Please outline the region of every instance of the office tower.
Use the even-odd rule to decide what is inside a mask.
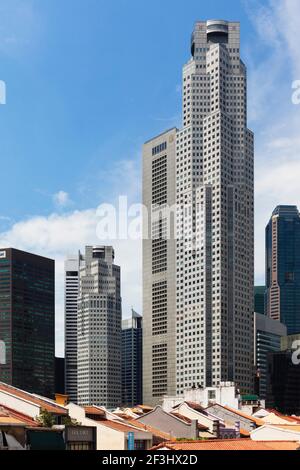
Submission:
[[[78,405],[85,405],[105,406],[109,408],[120,406],[121,402],[121,322],[122,318],[121,303],[120,268],[114,264],[114,251],[112,247],[97,246],[99,247],[86,247],[84,266],[80,267],[79,276],[78,321],[78,332],[77,337],[78,359],[77,367],[78,379]]]
[[[265,293],[266,289],[265,286],[255,286],[254,289],[254,310],[255,312],[260,314],[263,315],[265,314]]]
[[[274,211],[266,230],[266,283],[267,289],[266,296],[267,312],[268,316],[286,325],[288,330],[288,335],[300,333],[300,216],[296,206],[278,206]]]
[[[61,358],[55,357],[55,394],[65,394],[65,358]]]
[[[271,409],[275,409],[287,415],[300,415],[300,366],[299,362],[300,356],[300,334],[282,338],[281,345],[281,352],[271,353],[268,357],[269,368],[267,394],[266,406]]]
[[[131,407],[142,404],[143,400],[142,393],[142,359],[143,324],[143,317],[133,310],[132,309],[131,318],[123,320],[122,325],[122,405]]]
[[[175,228],[174,217],[171,221],[171,227],[167,227],[171,217],[161,209],[175,206],[176,198],[175,186],[176,178],[176,134],[177,130],[174,128],[149,141],[144,145],[143,154],[143,204],[148,208],[148,213],[144,220],[143,232],[143,308],[145,313],[143,317],[143,400],[145,404],[155,405],[163,395],[176,395],[176,390],[176,264],[175,260],[176,252],[176,241],[173,235]]]
[[[53,398],[55,385],[55,292],[54,288],[55,276],[55,264],[53,260],[14,249],[0,249],[0,340],[5,342],[6,352],[6,364],[0,364],[0,381],[21,389],[34,393]]]
[[[176,202],[176,246],[163,240],[164,221],[163,212],[159,222],[153,223],[153,233],[159,233],[159,240],[144,240],[144,362],[144,401],[152,403],[165,394],[180,394],[194,385],[215,386],[224,381],[235,381],[244,394],[253,390],[253,336],[254,234],[253,179],[254,135],[247,127],[247,70],[240,58],[240,23],[217,20],[196,23],[192,37],[191,58],[183,69],[183,127],[180,131],[172,130],[145,143],[143,156],[144,172],[143,202],[150,209],[151,202],[160,205]],[[176,307],[160,311],[169,297],[172,303],[176,291]],[[159,317],[164,325],[160,335],[155,330]],[[159,307],[156,314],[155,298],[160,298]],[[176,370],[174,374],[174,344]]]
[[[65,270],[65,389],[70,401],[77,404],[77,306],[79,291],[79,268],[83,265],[84,261],[82,254],[80,252],[75,256],[70,256],[66,259],[64,268]]]
[[[259,313],[254,313],[254,330],[255,334],[254,338],[255,344],[255,366],[259,376],[259,381],[258,394],[261,399],[265,399],[267,394],[268,364],[268,354],[272,352],[277,352],[281,350],[281,338],[287,335],[287,330],[285,326],[279,322]]]

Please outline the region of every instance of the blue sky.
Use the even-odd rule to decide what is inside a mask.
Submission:
[[[180,97],[176,86],[180,84],[182,64],[189,58],[189,41],[194,21],[199,17],[228,17],[228,5],[223,1],[203,2],[189,0],[187,9],[185,2],[170,0],[159,1],[117,0],[113,1],[91,0],[0,0],[0,10],[7,12],[2,20],[0,40],[6,41],[1,50],[1,79],[6,81],[8,89],[8,105],[0,111],[0,124],[1,156],[6,173],[15,175],[13,186],[10,178],[5,178],[1,186],[1,196],[7,200],[1,212],[15,220],[35,214],[46,214],[53,209],[52,194],[62,189],[70,194],[76,207],[82,209],[98,203],[99,196],[107,195],[106,181],[97,181],[95,172],[108,169],[112,163],[122,159],[136,158],[143,142],[167,126],[179,124]],[[243,21],[243,37],[254,33],[240,1],[234,1],[230,17]]]
[[[140,157],[142,142],[165,129],[180,124],[181,97],[180,90],[182,65],[190,58],[190,36],[196,19],[222,18],[241,21],[242,35],[242,55],[249,69],[249,127],[256,132],[256,182],[257,186],[256,239],[256,282],[263,282],[264,227],[272,209],[279,203],[299,203],[300,108],[291,103],[291,85],[293,80],[300,79],[300,55],[293,43],[299,43],[299,2],[295,0],[237,0],[201,2],[194,0],[117,0],[113,1],[91,0],[0,0],[0,78],[7,84],[7,104],[0,107],[0,142],[2,175],[0,189],[0,242],[57,259],[57,320],[58,352],[62,353],[63,335],[63,301],[62,266],[64,255],[83,247],[85,243],[101,242],[95,236],[95,207],[104,202],[114,201],[119,194],[128,194],[131,201],[140,201]],[[123,269],[124,317],[131,307],[141,310],[141,270],[140,245],[116,242],[117,259]]]

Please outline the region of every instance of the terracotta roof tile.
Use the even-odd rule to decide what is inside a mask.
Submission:
[[[286,424],[287,425],[279,424],[269,424],[271,425],[266,424],[266,426],[268,426],[282,429],[287,430],[293,432],[299,432],[300,434],[300,425]]]
[[[127,432],[134,432],[135,429],[137,431],[142,430],[137,427],[132,425],[130,425],[127,423],[122,424],[124,423],[114,421],[106,420],[107,421],[102,421],[99,424],[109,427],[118,431]]]
[[[300,446],[300,444],[295,442],[276,442],[271,441],[269,442],[253,441],[249,439],[240,439],[238,440],[223,440],[201,441],[191,441],[179,442],[171,441],[163,443],[150,450],[157,450],[163,448],[165,448],[176,451],[186,451],[190,450],[209,451],[222,451],[226,450],[233,451],[259,451],[261,450],[266,451],[279,450],[297,450]]]
[[[28,416],[20,412],[11,409],[1,404],[0,409],[0,421],[2,425],[6,422],[8,422],[18,424],[24,424],[29,425],[34,427],[38,427],[39,425],[35,420]],[[10,421],[5,421],[8,419]]]
[[[224,409],[240,416],[249,420],[253,422],[258,426],[262,426],[266,423],[263,420],[256,418],[245,413],[239,410],[234,409],[227,406],[223,406],[218,404],[218,406]],[[215,405],[211,405],[210,407],[206,408],[209,409],[212,406],[216,406]]]
[[[86,414],[92,415],[96,415],[105,417],[106,415],[105,411],[97,407],[93,406],[86,406],[88,407],[84,407]]]
[[[36,396],[32,394],[0,382],[0,391],[6,392],[11,394],[18,398],[25,400],[37,405],[41,408],[46,410],[51,413],[58,415],[68,415],[68,410],[63,407],[58,405],[53,401]]]
[[[200,405],[196,403],[192,402],[185,402],[188,406],[196,411],[201,412],[205,412],[205,409]]]
[[[300,417],[294,416],[287,416],[281,413],[276,410],[271,409],[271,410],[269,409],[270,414],[273,414],[286,421],[295,423],[296,422],[300,424]]]

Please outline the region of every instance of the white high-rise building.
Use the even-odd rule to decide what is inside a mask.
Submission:
[[[144,359],[148,365],[144,373],[144,402],[157,402],[157,383],[161,384],[161,395],[183,394],[184,390],[196,386],[217,386],[222,382],[235,382],[242,392],[251,392],[253,387],[253,296],[254,274],[254,141],[253,134],[247,127],[247,75],[246,68],[240,57],[240,23],[214,20],[196,23],[192,37],[192,57],[183,69],[183,128],[179,131],[173,130],[176,140],[175,146],[165,133],[144,145],[144,203],[150,208],[154,198],[160,205],[175,200],[177,204],[176,231],[176,245],[169,241],[163,246],[163,230],[160,229],[160,241],[144,240],[144,324],[153,325],[156,317],[153,301],[154,295],[164,301],[175,294],[176,306],[165,311],[167,327],[163,336],[156,336],[150,326],[144,330]],[[155,264],[159,256],[164,257],[168,285],[156,286]],[[165,220],[163,210],[159,226],[164,227]],[[159,184],[154,183],[159,165]],[[175,353],[176,371],[172,370]],[[174,164],[174,179],[171,169]],[[170,249],[171,255],[164,255]]]
[[[77,256],[69,256],[65,261],[65,391],[72,403],[77,403],[77,307],[79,287],[79,269],[83,262],[83,257],[79,252]]]
[[[98,247],[86,247],[85,262],[79,272],[78,323],[77,343],[78,351],[78,361],[77,366],[78,372],[78,404],[84,406],[93,405],[111,408],[120,406],[121,400],[121,330],[122,313],[121,304],[120,267],[114,265],[114,251],[112,247],[96,246]]]

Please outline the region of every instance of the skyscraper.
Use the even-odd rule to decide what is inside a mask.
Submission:
[[[197,22],[192,35],[191,58],[183,69],[183,128],[179,131],[174,129],[145,143],[143,155],[143,200],[152,215],[151,204],[157,204],[156,211],[161,215],[150,222],[145,218],[149,228],[143,236],[152,235],[152,240],[144,240],[144,281],[143,288],[144,306],[144,401],[151,404],[164,394],[182,394],[184,390],[194,385],[213,386],[225,381],[235,381],[243,393],[253,391],[253,309],[254,251],[254,189],[253,185],[254,141],[253,133],[247,128],[247,70],[240,58],[240,23],[218,20]],[[165,240],[166,224],[164,205],[171,205],[176,202],[176,242]]]
[[[275,409],[285,414],[300,416],[300,366],[298,363],[300,334],[281,338],[281,352],[271,353],[268,357],[269,369],[266,406],[271,409]]]
[[[0,341],[5,342],[6,356],[5,364],[0,364],[0,381],[21,389],[34,393],[53,398],[55,385],[55,294],[54,285],[55,273],[53,260],[14,249],[0,249]]]
[[[98,247],[86,247],[85,262],[79,272],[78,323],[77,341],[78,355],[77,369],[78,379],[78,405],[88,405],[105,406],[110,409],[121,404],[121,321],[122,317],[121,302],[120,268],[114,264],[114,251],[112,247],[96,246]]]
[[[143,159],[143,203],[148,209],[147,219],[144,220],[143,233],[143,308],[145,312],[143,316],[143,401],[147,404],[154,404],[165,394],[172,395],[176,394],[176,318],[175,314],[176,304],[176,288],[175,237],[167,237],[167,220],[161,216],[161,207],[175,206],[176,129],[174,128],[144,144]]]
[[[272,318],[279,321],[288,327],[288,335],[300,333],[300,217],[299,212],[296,206],[278,206],[274,211],[266,230],[266,282],[267,290],[266,294],[267,314]]]
[[[65,389],[70,401],[77,404],[77,323],[78,307],[77,309],[79,290],[79,270],[84,261],[80,251],[77,256],[71,256],[66,259],[65,264]]]
[[[265,314],[265,293],[266,289],[265,286],[255,286],[254,289],[254,310],[255,312],[260,314],[263,315]]]
[[[143,330],[143,317],[133,310],[132,311],[131,318],[123,320],[122,325],[122,405],[132,407],[141,404],[143,400],[142,393],[142,352]]]
[[[257,391],[260,398],[265,399],[267,395],[268,367],[268,354],[274,352],[279,352],[281,349],[281,341],[282,337],[286,336],[287,330],[285,326],[279,322],[272,319],[263,314],[255,313],[254,319],[255,329],[255,364],[259,377],[259,386]]]

